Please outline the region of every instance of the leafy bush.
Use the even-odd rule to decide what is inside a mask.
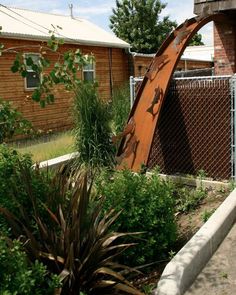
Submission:
[[[0,207],[0,212],[5,216],[11,227],[13,234],[16,238],[21,236],[26,252],[31,259],[43,262],[52,273],[58,274],[63,283],[62,290],[62,294],[79,294],[84,291],[86,295],[95,294],[120,294],[120,292],[131,294],[142,294],[131,285],[124,277],[122,272],[127,272],[134,271],[127,267],[116,263],[116,259],[123,250],[133,245],[129,243],[120,243],[119,238],[127,235],[127,234],[116,232],[111,232],[110,227],[116,220],[120,214],[111,210],[102,217],[102,207],[103,203],[101,198],[96,204],[92,202],[90,195],[92,187],[92,182],[88,182],[87,175],[82,173],[65,171],[57,174],[51,184],[56,188],[52,190],[58,193],[52,196],[49,189],[48,194],[43,206],[39,209],[37,205],[37,199],[34,194],[28,166],[22,164],[19,172],[27,194],[29,204],[33,209],[33,218],[36,222],[33,228],[30,223],[24,207],[20,205],[18,217],[5,208]],[[44,210],[44,216],[42,213],[42,207]]]
[[[22,246],[19,241],[15,241],[11,242],[8,240],[1,237],[0,240],[0,294],[19,295],[27,295],[31,294],[40,295],[53,295],[56,288],[60,286],[58,277],[54,275],[50,275],[43,264],[36,261],[31,265],[28,265],[27,259],[26,255],[22,249]]]
[[[41,202],[45,200],[46,194],[50,189],[50,181],[44,173],[38,173],[37,169],[32,168],[33,164],[30,155],[22,155],[2,144],[0,147],[0,206],[4,207],[8,209],[17,216],[20,214],[19,209],[19,205],[23,206],[26,213],[30,220],[32,216],[33,209],[29,203],[27,193],[21,173],[21,166],[27,167],[28,177],[32,184],[32,193],[38,201],[38,206],[42,207]],[[0,215],[0,231],[8,232],[8,227],[4,219]],[[33,221],[31,219],[31,224]]]
[[[129,87],[127,86],[122,87],[124,88],[116,88],[113,95],[111,104],[112,110],[112,125],[114,133],[117,134],[123,131],[123,129],[128,119],[128,117],[130,110],[130,98]]]
[[[199,206],[200,202],[205,198],[207,194],[206,190],[205,190],[200,187],[201,188],[194,190],[196,189],[189,188],[185,186],[186,187],[180,187],[175,190],[175,196],[176,204],[175,209],[176,207],[176,212],[181,212],[186,213],[193,210]]]
[[[207,222],[207,221],[215,211],[216,209],[207,210],[207,209],[203,211],[201,215],[201,218],[204,223]]]
[[[160,180],[157,172],[153,172],[149,177],[143,174],[135,174],[127,170],[123,171],[115,172],[111,175],[107,172],[99,179],[97,185],[98,193],[106,197],[105,202],[105,209],[114,208],[118,211],[122,210],[121,216],[112,229],[120,231],[127,232],[139,231],[144,233],[137,241],[139,245],[133,249],[131,247],[123,257],[123,261],[128,264],[133,265],[149,263],[161,258],[167,254],[168,250],[176,238],[176,227],[174,215],[174,200],[172,197],[173,189],[171,184]]]
[[[77,89],[75,101],[75,127],[74,131],[75,137],[76,147],[80,154],[79,160],[88,166],[109,166],[113,162],[114,154],[114,149],[110,140],[111,134],[110,124],[111,116],[109,109],[108,104],[100,99],[97,92],[96,85],[89,83],[81,83],[79,88]]]
[[[0,99],[0,144],[4,142],[4,140],[11,139],[14,135],[24,133],[29,133],[32,131],[32,127],[31,123],[27,120],[23,118],[22,114],[12,107],[11,103],[7,101],[2,101],[4,100]]]

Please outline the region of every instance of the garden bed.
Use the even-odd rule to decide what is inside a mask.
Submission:
[[[177,222],[178,230],[178,238],[175,244],[173,249],[170,253],[170,259],[161,262],[148,273],[146,273],[138,278],[135,282],[135,285],[146,294],[152,294],[152,290],[156,288],[159,279],[165,267],[175,253],[177,253],[192,237],[202,226],[214,212],[222,203],[226,198],[229,194],[229,190],[225,189],[218,190],[212,189],[208,189],[205,196],[197,204],[192,199],[192,204],[193,208],[187,209],[184,211],[179,211],[177,210],[175,214]],[[184,190],[191,192],[195,191],[195,188],[184,187]]]

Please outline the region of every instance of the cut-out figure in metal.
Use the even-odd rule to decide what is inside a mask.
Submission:
[[[173,45],[176,51],[176,53],[179,53],[179,51],[178,47],[183,41],[191,32],[192,31],[188,29],[188,18],[184,23],[181,29],[175,31],[174,34],[175,37]]]
[[[132,134],[134,132],[135,126],[134,118],[132,117],[131,117],[128,123],[125,127],[123,131],[116,136],[114,136],[112,137],[112,141],[114,144],[118,142],[120,139],[129,134]]]
[[[120,164],[124,158],[128,157],[133,154],[134,154],[135,157],[136,153],[137,147],[139,143],[139,141],[136,136],[137,135],[132,135],[134,136],[131,136],[129,140],[127,142],[125,148],[125,150],[120,156],[116,157],[117,164]]]
[[[148,71],[146,75],[147,78],[152,81],[156,76],[156,75],[165,64],[169,62],[168,55],[161,55],[157,57],[156,56]]]
[[[163,93],[162,89],[158,86],[155,90],[155,95],[152,102],[151,101],[151,105],[146,111],[148,112],[154,116],[157,114],[154,114],[154,108],[155,106],[159,101],[163,94]]]

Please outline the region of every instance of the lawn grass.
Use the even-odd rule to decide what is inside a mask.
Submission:
[[[34,162],[39,162],[47,160],[53,158],[61,156],[65,154],[71,153],[75,151],[74,144],[74,139],[71,133],[72,132],[65,132],[63,133],[51,136],[47,139],[43,138],[22,144],[13,143],[12,145],[15,149],[21,153],[28,153],[32,155],[32,158]]]

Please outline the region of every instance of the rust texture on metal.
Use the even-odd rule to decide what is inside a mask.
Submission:
[[[169,174],[180,173],[196,175],[199,170],[204,170],[208,176],[218,179],[229,179],[231,175],[231,116],[230,112],[231,104],[229,78],[219,78],[212,79],[195,79],[173,80],[163,107],[160,117],[159,123],[155,131],[154,137],[148,162],[148,167],[152,168],[158,165],[163,172]]]
[[[146,74],[146,77],[150,80],[152,81],[156,76],[157,74],[164,65],[168,62],[169,62],[168,55],[162,55],[156,58],[155,58],[148,71]]]
[[[160,66],[152,81],[146,75],[139,89],[129,118],[133,117],[135,124],[135,129],[132,135],[139,144],[136,144],[135,153],[133,148],[129,148],[130,141],[126,139],[131,135],[124,135],[122,139],[118,152],[117,157],[121,157],[120,163],[117,168],[119,169],[128,168],[134,171],[139,171],[142,165],[147,165],[154,134],[160,115],[163,103],[165,99],[172,76],[176,66],[183,52],[189,41],[198,30],[207,23],[214,20],[220,22],[227,22],[228,16],[221,14],[213,14],[215,15],[208,16],[200,21],[198,21],[194,18],[187,21],[170,34],[157,53],[148,70],[149,73],[155,63],[155,60],[163,60],[163,56],[168,56],[168,60],[169,61]],[[155,111],[156,115],[154,116],[146,111],[153,103],[153,98],[156,94],[155,92],[158,87],[163,90],[163,95],[160,95],[158,102],[155,105]],[[178,52],[176,52],[175,45],[178,46]],[[128,153],[125,153],[125,150],[132,150]],[[178,32],[182,33],[180,36]]]
[[[115,144],[116,143],[123,137],[133,133],[135,129],[135,124],[134,119],[132,116],[129,120],[129,121],[122,132],[117,135],[112,137],[112,142]]]
[[[179,47],[181,44],[187,37],[191,32],[190,28],[189,30],[188,27],[188,20],[186,20],[183,25],[179,30],[175,30],[174,33],[175,38],[173,44],[174,48],[176,51],[177,54],[179,51]]]

